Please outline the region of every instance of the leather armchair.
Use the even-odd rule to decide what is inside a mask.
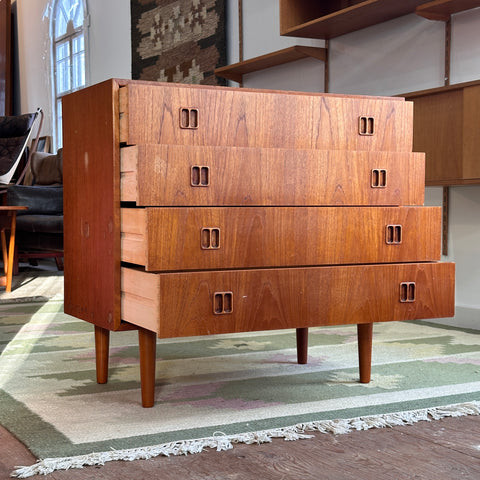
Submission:
[[[31,185],[9,185],[7,193],[7,205],[20,205],[27,206],[29,210],[23,211],[17,215],[16,240],[18,259],[31,259],[49,257],[54,257],[59,270],[63,270],[63,152],[60,148],[56,155],[40,152],[34,152],[31,157],[30,172],[27,172],[26,178]]]

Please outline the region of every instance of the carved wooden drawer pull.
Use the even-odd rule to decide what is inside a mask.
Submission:
[[[366,136],[370,136],[374,135],[375,126],[374,125],[374,117],[361,116],[360,118],[359,116],[359,134],[362,135]]]
[[[415,293],[416,287],[415,282],[402,282],[400,285],[400,302],[403,303],[411,303],[415,301]]]
[[[218,315],[225,314],[229,314],[233,313],[233,292],[215,292],[213,298],[213,310],[214,314]]]

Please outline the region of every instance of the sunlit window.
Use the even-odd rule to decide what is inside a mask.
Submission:
[[[87,8],[85,0],[54,0],[52,22],[53,54],[53,70],[54,86],[55,140],[58,148],[62,143],[62,117],[61,98],[66,94],[84,87],[86,83],[86,46]]]

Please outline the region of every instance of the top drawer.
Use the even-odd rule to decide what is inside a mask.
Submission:
[[[398,98],[288,92],[170,84],[130,83],[120,89],[120,142],[128,144],[165,144],[322,149],[339,149],[377,151],[411,151],[413,142],[413,108],[411,103]]]

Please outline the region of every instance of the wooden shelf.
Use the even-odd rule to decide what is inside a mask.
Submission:
[[[422,5],[421,5],[416,8],[416,13],[421,16],[430,20],[448,21],[451,15],[456,13],[475,8],[480,7],[480,0],[435,0]]]
[[[352,5],[341,9],[337,8],[342,2],[335,0],[316,2],[309,0],[280,0],[280,35],[324,39],[332,38],[408,14],[413,13],[418,6],[428,2],[424,0],[371,0],[356,2]]]
[[[293,46],[281,50],[250,59],[245,61],[218,68],[214,71],[216,75],[240,83],[242,82],[243,75],[275,66],[310,57],[315,58],[322,61],[326,61],[326,49],[319,47],[297,46]]]

